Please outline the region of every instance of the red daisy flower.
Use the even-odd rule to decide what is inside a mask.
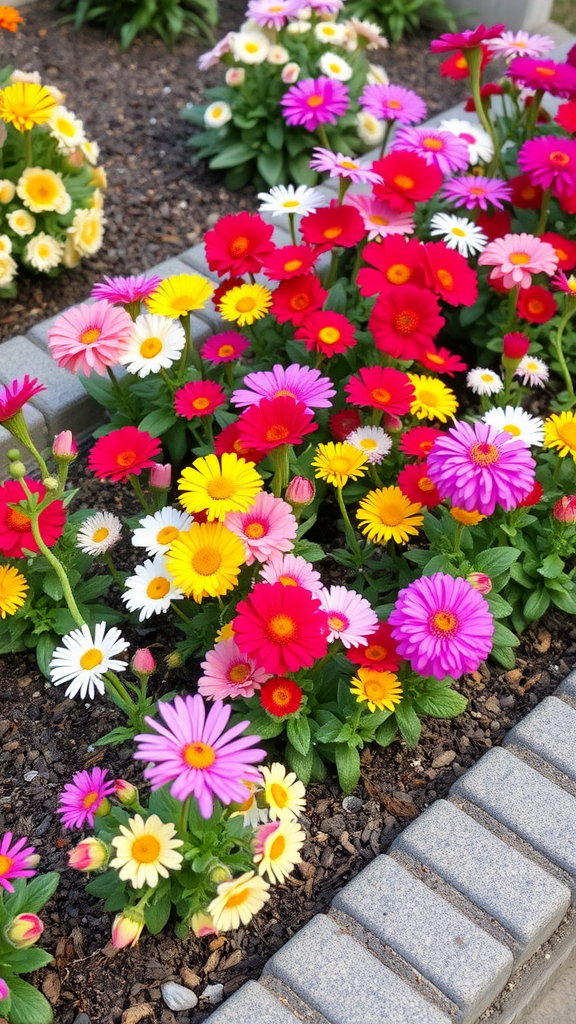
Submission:
[[[38,546],[32,534],[30,518],[22,509],[9,507],[24,500],[27,496],[20,481],[9,480],[0,486],[0,553],[9,558],[25,558],[27,551],[38,552]],[[40,514],[38,522],[40,534],[47,547],[52,547],[62,534],[66,520],[66,516],[63,503],[56,498]],[[43,501],[46,495],[46,490],[43,484],[26,477],[25,482],[30,491],[39,496],[39,500]]]
[[[426,260],[426,269],[427,285],[450,305],[455,306],[472,306],[476,300],[478,292],[478,285],[475,271],[469,266],[464,256],[452,249],[448,248],[444,242],[429,242],[425,244]]]
[[[217,408],[226,403],[226,397],[220,384],[208,380],[204,381],[201,380],[187,383],[174,394],[174,406],[176,414],[189,420],[199,417],[212,415]]]
[[[298,326],[302,324],[309,315],[321,308],[328,295],[327,290],[323,289],[317,276],[312,273],[296,276],[282,282],[272,294],[272,302],[270,310],[276,317],[281,324],[289,321]]]
[[[392,627],[384,620],[364,643],[346,649],[344,653],[353,664],[364,666],[369,666],[377,671],[395,671],[399,666],[402,659],[397,652],[396,645],[392,637]]]
[[[469,77],[469,67],[467,58],[462,50],[458,50],[447,59],[441,63],[439,70],[441,76],[450,78],[453,80],[460,80]],[[483,45],[482,49],[481,72],[491,60],[491,54],[488,48]],[[472,104],[472,111],[474,107]]]
[[[263,267],[264,274],[271,280],[279,281],[307,273],[316,261],[320,254],[318,249],[313,249],[306,245],[289,245],[277,249],[268,256]]]
[[[32,379],[26,374],[22,381],[15,380],[9,385],[0,385],[0,422],[5,422],[15,416],[30,399],[40,392],[46,390],[45,385],[39,383],[36,378]]]
[[[392,368],[376,366],[360,368],[358,376],[352,375],[344,389],[348,396],[346,400],[352,405],[369,407],[382,410],[387,414],[402,415],[408,412],[414,399],[414,389],[407,374]]]
[[[355,207],[348,205],[338,205],[338,200],[333,200],[328,207],[320,208],[302,218],[300,225],[301,234],[303,241],[309,244],[319,246],[318,251],[322,252],[330,250],[336,246],[349,248],[356,245],[367,234],[363,219],[359,212]]]
[[[553,232],[546,232],[540,236],[541,240],[547,242],[552,245],[558,257],[558,270],[572,270],[576,265],[576,242],[567,239],[561,235]]]
[[[205,236],[206,257],[210,270],[223,274],[228,273],[240,276],[247,273],[257,273],[275,247],[271,240],[274,226],[265,223],[261,215],[244,212],[228,215],[219,220],[213,229],[207,232]]]
[[[348,435],[356,429],[361,426],[362,421],[359,413],[354,409],[343,409],[333,414],[329,419],[329,426],[333,437],[339,441],[344,441]]]
[[[441,503],[442,499],[434,483],[429,479],[426,461],[406,465],[398,475],[398,485],[405,496],[413,502],[418,502],[430,509],[434,508]]]
[[[511,231],[511,216],[509,212],[502,210],[494,210],[491,214],[487,212],[480,212],[477,218],[477,224],[486,235],[490,241],[500,238]]]
[[[528,495],[523,500],[519,502],[517,507],[531,507],[539,502],[542,498],[544,493],[542,484],[538,481],[535,481],[532,489]]]
[[[267,680],[262,686],[259,693],[261,706],[268,712],[276,717],[281,718],[298,711],[301,705],[303,693],[297,683],[285,677],[277,677]]]
[[[362,268],[358,273],[356,282],[363,296],[371,296],[398,286],[409,283],[421,287],[425,287],[425,279],[423,263],[424,259],[423,245],[416,239],[407,240],[402,236],[389,236],[380,243],[369,242],[363,251],[362,258],[364,262],[369,263],[372,267]]]
[[[263,451],[267,453],[281,446],[301,444],[304,435],[317,430],[317,424],[313,422],[313,414],[308,412],[304,403],[300,402],[289,396],[280,396],[273,399],[264,399],[246,409],[237,422],[240,442],[244,447]]]
[[[239,421],[235,421],[227,426],[215,437],[214,444],[215,453],[219,456],[225,453],[234,453],[243,458],[256,464],[262,461],[265,457],[266,453],[245,447],[240,441]],[[198,514],[194,513],[195,521]]]
[[[435,428],[428,426],[417,426],[406,431],[401,438],[399,446],[401,451],[406,455],[411,456],[415,456],[420,459],[426,459],[430,452],[437,437],[442,436],[443,432]]]
[[[217,310],[220,303],[227,292],[234,288],[246,283],[243,277],[237,276],[232,276],[222,281],[213,294],[211,300]]]
[[[538,185],[531,182],[530,177],[526,174],[521,174],[509,179],[508,183],[512,189],[512,194],[511,201],[513,205],[521,209],[540,209],[542,204],[543,192],[542,188]]]
[[[439,315],[438,301],[431,291],[406,283],[379,296],[369,319],[369,329],[373,334],[377,348],[393,357],[406,360],[419,359],[423,348],[428,348],[431,340],[436,336],[445,323],[445,319]]]
[[[355,327],[344,315],[330,311],[319,311],[307,317],[303,325],[295,333],[295,340],[303,340],[308,350],[318,352],[330,357],[339,354],[356,345],[356,340],[354,335]]]
[[[439,189],[443,182],[442,172],[433,164],[428,164],[424,158],[415,153],[404,151],[390,153],[382,159],[374,162],[373,168],[383,179],[382,184],[373,185],[373,192],[376,197],[385,200],[393,210],[410,212],[414,210],[416,202],[429,200]]]
[[[538,285],[533,285],[526,289],[521,289],[517,303],[517,310],[520,317],[531,323],[540,324],[546,323],[554,316],[558,309],[556,301],[546,288]]]
[[[571,134],[576,133],[576,100],[571,100],[559,106],[555,118],[556,123],[566,131]]]
[[[430,47],[431,53],[438,53],[449,52],[453,50],[465,50],[478,47],[485,41],[501,35],[506,28],[504,22],[488,28],[483,23],[472,29],[468,29],[461,32],[442,34],[439,38],[432,41]]]
[[[160,441],[151,437],[149,433],[132,426],[126,426],[99,438],[89,453],[88,466],[101,479],[110,479],[114,482],[125,482],[130,475],[138,475],[145,469],[152,467],[161,449]]]
[[[495,83],[486,83],[480,87],[480,96],[482,101],[484,101],[483,105],[489,106],[489,100],[492,95],[502,95],[504,91],[502,87]],[[475,105],[473,97],[469,97],[465,104],[464,109],[467,112],[475,112]]]
[[[518,56],[513,59],[507,71],[507,76],[516,83],[537,90],[542,90],[555,96],[568,99],[576,99],[576,69],[567,64],[547,60]]]
[[[304,667],[308,667],[327,653],[329,628],[327,615],[322,609],[320,603],[310,592],[300,587],[286,587],[281,583],[270,584],[260,583],[255,585],[247,598],[239,602],[236,616],[232,621],[235,642],[242,652],[252,657],[268,672],[282,675],[287,672],[295,672]]]
[[[456,372],[461,372],[466,370],[467,366],[457,354],[452,353],[444,347],[437,349],[432,342],[421,353],[419,357],[419,361],[421,365],[428,369],[433,370],[440,374],[446,374],[453,377]]]

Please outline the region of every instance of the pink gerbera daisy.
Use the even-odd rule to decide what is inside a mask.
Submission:
[[[139,475],[144,469],[152,468],[161,449],[161,442],[157,439],[153,439],[149,433],[132,426],[125,426],[99,438],[89,453],[88,466],[100,479],[109,479],[115,482],[127,481],[130,475]]]
[[[226,396],[220,384],[207,380],[200,380],[187,383],[174,394],[174,407],[177,414],[189,420],[199,417],[212,415],[218,407],[226,403]]]
[[[438,168],[442,174],[447,175],[467,168],[469,161],[469,151],[467,143],[452,133],[433,128],[402,127],[398,130],[395,137],[391,152],[405,151],[412,152],[424,159],[428,165],[432,165]]]
[[[90,770],[85,770],[75,773],[71,783],[66,784],[62,793],[57,811],[62,817],[62,823],[65,828],[82,828],[87,821],[91,829],[94,825],[94,817],[104,800],[113,794],[115,789],[113,780],[106,778],[109,770],[96,767]]]
[[[96,283],[92,288],[91,296],[97,299],[103,299],[113,304],[129,305],[143,301],[161,284],[161,278],[155,275],[149,277],[144,274],[125,277],[123,276],[105,277],[103,282]]]
[[[464,50],[473,49],[490,40],[500,35],[506,28],[505,23],[500,23],[488,29],[483,23],[473,29],[469,29],[459,32],[442,34],[439,38],[432,41],[430,47],[431,53],[442,53],[457,50]]]
[[[524,30],[513,31],[507,30],[497,37],[489,40],[487,44],[493,55],[501,56],[508,60],[516,56],[523,56],[533,58],[539,58],[556,47],[556,43],[551,37],[538,34],[530,34]]]
[[[238,602],[236,617],[232,621],[236,642],[242,651],[254,657],[269,673],[281,675],[311,666],[327,653],[327,640],[329,629],[326,615],[315,596],[300,587],[295,588],[278,583],[274,584],[258,583],[243,601]]]
[[[529,177],[531,184],[545,189],[552,188],[559,198],[569,198],[576,190],[576,141],[547,136],[525,141],[518,154],[518,164]]]
[[[502,203],[511,199],[512,189],[506,182],[497,178],[490,178],[480,175],[465,175],[451,178],[443,187],[442,195],[456,207],[464,206],[469,210],[478,207],[486,212],[489,202],[494,208],[503,209]]]
[[[362,217],[369,241],[375,238],[383,238],[393,235],[408,235],[414,233],[415,225],[413,217],[409,212],[395,211],[384,201],[369,195],[359,193],[354,195],[347,194],[343,204],[355,207]]]
[[[107,300],[100,300],[91,305],[83,303],[60,315],[48,332],[48,345],[57,364],[73,373],[82,372],[88,377],[93,370],[100,375],[105,375],[108,367],[112,367],[118,364],[118,357],[133,328],[132,318],[125,310],[114,307]]]
[[[39,383],[36,378],[31,379],[26,373],[21,382],[15,379],[10,385],[0,385],[0,423],[4,423],[14,417],[30,399],[42,391],[46,390],[45,385]]]
[[[326,148],[317,147],[313,148],[313,157],[310,162],[310,168],[321,173],[329,173],[331,177],[342,177],[349,178],[352,183],[377,183],[381,181],[380,175],[364,165],[358,160],[340,153],[334,153]]]
[[[276,553],[289,551],[293,548],[298,526],[289,503],[262,490],[257,496],[249,511],[245,513],[235,512],[228,513],[225,520],[225,526],[243,541],[246,552],[246,564],[251,565],[256,561],[265,562]]]
[[[493,619],[485,598],[463,578],[455,578],[447,574],[436,573],[431,576],[418,579],[400,591],[389,620],[399,655],[410,660],[413,670],[425,677],[431,676],[442,680],[448,675],[456,679],[464,674],[474,672],[491,651],[494,628]]]
[[[407,374],[390,367],[373,366],[375,367],[361,367],[357,376],[352,375],[344,388],[347,395],[347,402],[356,406],[365,406],[380,410],[389,415],[401,416],[408,412],[414,400],[414,389]]]
[[[394,84],[385,85],[377,83],[365,86],[358,102],[370,114],[379,120],[396,121],[403,125],[417,124],[426,118],[426,104],[415,92]]]
[[[270,676],[249,657],[241,652],[234,639],[230,638],[219,642],[214,649],[207,652],[206,659],[200,666],[204,671],[198,682],[198,691],[202,697],[212,700],[241,697],[250,698]]]
[[[327,615],[329,629],[328,640],[329,644],[339,639],[346,648],[365,642],[367,637],[376,631],[378,624],[378,618],[372,607],[366,599],[354,591],[344,586],[333,586],[323,590],[319,595],[321,606]]]
[[[24,878],[33,876],[37,873],[32,866],[38,859],[35,855],[35,850],[33,846],[26,847],[25,845],[28,841],[27,837],[20,838],[12,846],[13,832],[6,832],[0,842],[0,886],[11,894],[15,891],[9,879],[18,878]]]
[[[280,101],[288,126],[302,125],[310,131],[315,131],[318,126],[328,123],[335,124],[337,118],[344,114],[348,106],[349,89],[342,82],[323,76],[316,79],[306,79],[290,87]]]
[[[201,354],[202,358],[215,364],[227,363],[240,358],[243,353],[249,346],[249,342],[245,336],[233,331],[228,331],[213,335],[206,340],[201,350]]]
[[[495,281],[507,290],[518,285],[522,288],[528,288],[532,281],[532,275],[543,272],[550,276],[554,274],[558,265],[558,257],[552,245],[530,234],[523,233],[519,234],[509,234],[488,244],[477,260],[479,264],[494,267],[488,278]]]
[[[428,476],[435,485],[443,498],[449,498],[453,505],[469,511],[477,511],[484,515],[492,515],[497,504],[507,511],[517,507],[531,490],[534,483],[535,463],[526,444],[520,440],[510,440],[510,435],[482,422],[469,423],[460,421],[435,441],[427,460]]]
[[[201,815],[206,819],[212,816],[214,795],[225,805],[244,802],[246,798],[246,782],[259,782],[261,777],[254,767],[266,757],[266,751],[252,746],[260,740],[256,735],[239,736],[250,723],[243,720],[226,731],[232,708],[216,700],[207,715],[203,698],[198,694],[182,698],[177,696],[172,703],[159,702],[157,710],[167,724],[163,725],[148,716],[144,719],[153,732],[135,736],[137,747],[134,758],[156,764],[144,770],[144,776],[150,780],[151,789],[155,790],[171,782],[171,795],[180,802],[193,795],[197,798]]]
[[[290,553],[282,555],[272,555],[260,572],[260,579],[269,584],[280,583],[284,586],[293,587],[300,587],[314,594],[319,594],[323,589],[320,573],[313,569],[311,564],[302,557]]]
[[[506,74],[516,83],[537,90],[543,90],[555,96],[568,99],[576,99],[576,69],[565,63],[558,63],[551,60],[532,59],[528,57],[520,56],[513,59]]]
[[[282,29],[288,20],[295,17],[301,5],[301,0],[250,0],[246,13],[247,17],[256,22],[260,27],[278,30]]]
[[[259,371],[245,375],[243,383],[245,387],[234,392],[231,399],[233,404],[240,407],[247,407],[258,404],[263,398],[270,399],[289,397],[304,404],[307,412],[311,412],[316,408],[330,408],[332,404],[330,400],[336,393],[329,378],[322,375],[319,370],[293,363],[286,368],[276,363],[271,371]]]

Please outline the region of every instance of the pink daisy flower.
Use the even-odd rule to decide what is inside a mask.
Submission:
[[[319,125],[329,123],[335,124],[337,118],[344,114],[348,106],[349,89],[342,82],[323,76],[316,79],[306,79],[290,87],[280,101],[288,126],[302,125],[310,131],[315,131]]]
[[[454,33],[446,33],[431,42],[430,49],[432,53],[442,53],[457,50],[465,50],[478,47],[483,43],[501,34],[507,28],[503,22],[488,28],[482,23],[473,29],[469,29]]]
[[[175,799],[183,800],[192,795],[197,799],[201,815],[207,819],[212,815],[214,795],[225,805],[244,802],[246,798],[246,782],[260,782],[261,777],[253,765],[260,763],[267,755],[265,750],[253,746],[260,738],[253,735],[239,736],[250,723],[243,721],[226,730],[232,709],[217,699],[207,714],[202,696],[197,695],[183,697],[176,696],[173,703],[158,702],[158,711],[166,724],[162,725],[153,718],[146,716],[145,721],[154,732],[135,736],[135,742],[139,745],[133,757],[137,759],[156,763],[144,770],[144,776],[150,780],[151,789],[155,790],[171,782],[171,794]]]
[[[517,507],[531,490],[534,484],[535,463],[526,444],[520,440],[510,440],[510,434],[478,421],[472,424],[460,420],[456,425],[436,439],[427,460],[428,475],[437,488],[442,498],[449,498],[453,505],[469,511],[477,511],[485,515],[492,515],[497,505],[508,511]]]
[[[518,163],[524,173],[528,174],[531,184],[545,189],[553,188],[555,194],[561,198],[569,198],[576,190],[576,141],[546,136],[524,142],[518,154]]]
[[[522,56],[515,58],[510,65],[506,75],[516,83],[537,90],[543,90],[555,96],[568,99],[576,98],[576,68],[564,63],[557,63],[551,60],[540,60]]]
[[[45,385],[39,383],[36,378],[31,379],[26,373],[21,382],[16,379],[9,385],[0,385],[0,423],[5,422],[13,418],[31,398],[42,391],[46,390]]]
[[[105,375],[107,368],[118,364],[118,357],[133,327],[133,322],[130,316],[125,310],[114,307],[107,300],[100,300],[91,305],[83,303],[60,315],[48,332],[48,345],[57,364],[73,373],[82,372],[88,377],[93,370],[100,375]]]
[[[474,672],[491,651],[494,623],[486,600],[467,580],[436,572],[431,576],[418,579],[400,591],[389,620],[398,653],[410,661],[413,669],[424,677],[432,676],[442,680],[448,675],[455,679],[464,674]]]
[[[278,30],[282,29],[289,19],[295,17],[301,6],[301,0],[250,0],[246,13],[247,18],[253,20],[261,27]]]
[[[503,202],[511,200],[512,190],[507,183],[500,179],[495,178],[491,179],[480,175],[466,175],[452,178],[443,185],[442,196],[450,201],[457,207],[465,206],[468,210],[478,207],[486,212],[489,203],[496,208],[503,209]]]
[[[346,194],[343,205],[355,206],[362,218],[370,241],[378,237],[384,238],[393,235],[405,235],[412,234],[415,229],[414,219],[410,213],[395,211],[384,201],[369,195],[359,193],[354,195]]]
[[[11,894],[15,891],[9,879],[24,877],[33,877],[36,873],[32,865],[38,862],[35,856],[35,846],[24,847],[28,841],[27,837],[21,838],[12,845],[13,833],[8,831],[2,838],[0,845],[0,886]]]
[[[234,36],[234,32],[228,32],[212,49],[200,55],[198,59],[198,66],[201,71],[205,71],[219,63],[220,57],[229,52],[230,52],[232,41]]]
[[[445,175],[449,175],[457,171],[464,170],[468,167],[469,159],[469,150],[466,143],[452,133],[432,128],[403,127],[398,130],[391,148],[391,152],[405,151],[412,152],[425,159],[426,163],[436,167]]]
[[[243,541],[246,552],[246,564],[251,565],[256,561],[265,562],[276,553],[289,551],[293,548],[298,526],[290,505],[281,498],[277,498],[265,491],[261,491],[247,513],[231,512],[226,515],[225,526]]]
[[[81,829],[87,821],[90,827],[94,827],[94,816],[104,800],[114,793],[114,781],[106,778],[109,770],[96,767],[90,770],[85,770],[75,773],[71,783],[66,784],[62,793],[57,811],[62,817],[62,825],[66,828],[76,828]]]
[[[537,59],[555,48],[556,44],[551,37],[538,34],[530,35],[526,30],[512,31],[508,30],[503,32],[496,38],[490,39],[487,44],[493,55],[503,57],[508,60],[516,56],[523,56]]]
[[[562,271],[558,271],[551,283],[560,290],[576,298],[576,277],[573,273],[568,276]]]
[[[320,573],[313,569],[311,564],[302,557],[290,553],[282,555],[273,555],[262,568],[259,579],[269,584],[280,583],[285,586],[300,587],[314,594],[319,594],[323,589]]]
[[[123,276],[105,277],[103,282],[96,283],[92,288],[91,296],[99,300],[104,299],[113,304],[119,304],[126,305],[143,301],[161,284],[161,278],[155,275],[148,277],[144,274],[125,277]]]
[[[372,84],[364,87],[363,91],[359,98],[359,103],[365,110],[379,120],[396,121],[403,125],[417,124],[426,118],[426,104],[415,92],[393,84],[384,85],[380,84]]]
[[[259,371],[245,375],[243,384],[247,387],[235,391],[231,399],[232,403],[240,407],[247,407],[258,404],[263,398],[272,399],[283,396],[290,397],[304,404],[308,413],[312,412],[314,408],[330,408],[332,404],[330,400],[336,393],[329,378],[322,376],[319,370],[293,363],[286,368],[276,363],[271,371]]]
[[[510,289],[518,285],[522,288],[527,288],[532,284],[532,274],[545,273],[552,277],[558,267],[558,257],[552,245],[530,234],[522,233],[518,234],[508,234],[488,244],[478,259],[478,264],[495,267],[489,276],[489,280],[495,280],[506,289]]]
[[[365,166],[361,162],[341,153],[334,153],[324,148],[316,147],[313,150],[313,157],[310,162],[310,168],[322,173],[327,172],[333,177],[347,177],[355,184],[362,183],[381,183],[381,176],[376,172]]]
[[[339,639],[346,648],[364,643],[367,637],[376,631],[379,623],[378,618],[368,601],[356,592],[344,586],[332,586],[321,591],[319,596],[321,607],[327,613],[329,630],[328,639],[329,644]]]
[[[245,336],[233,331],[228,331],[213,335],[207,339],[202,348],[200,353],[202,358],[215,364],[227,363],[240,358],[243,353],[249,346],[249,342]]]
[[[198,682],[198,691],[201,696],[211,700],[222,700],[229,698],[243,697],[250,698],[270,676],[248,656],[242,653],[235,642],[234,637],[219,642],[213,650],[207,652],[206,659],[200,666],[204,671]]]
[[[207,380],[200,380],[187,383],[174,394],[174,406],[176,414],[190,420],[200,417],[213,415],[216,409],[226,403],[226,396],[220,384]]]

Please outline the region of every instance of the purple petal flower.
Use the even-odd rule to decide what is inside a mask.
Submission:
[[[415,92],[393,84],[385,85],[377,83],[365,86],[358,103],[368,112],[379,120],[396,121],[403,125],[417,124],[426,118],[426,104]]]
[[[14,888],[9,880],[14,878],[34,876],[37,872],[30,866],[38,861],[34,856],[35,847],[24,847],[28,841],[26,837],[19,839],[12,846],[13,832],[7,832],[2,838],[0,845],[0,886],[10,893],[14,893]]]
[[[286,368],[277,363],[271,371],[260,371],[248,374],[244,378],[245,388],[237,389],[232,396],[232,403],[243,408],[257,404],[264,398],[271,399],[283,396],[291,397],[305,405],[308,413],[312,412],[314,408],[330,408],[332,404],[330,400],[336,393],[329,378],[321,375],[319,370],[296,364],[292,364]]]
[[[62,817],[62,823],[65,828],[82,828],[86,822],[93,828],[95,813],[101,805],[103,800],[114,793],[114,781],[106,778],[109,770],[96,767],[90,770],[83,770],[74,775],[71,783],[66,784],[60,798],[60,803],[57,811]]]
[[[318,79],[306,79],[290,87],[280,101],[287,123],[292,126],[297,125],[302,125],[312,132],[321,124],[330,123],[335,124],[337,118],[346,112],[348,105],[349,88],[341,82],[321,75]]]
[[[391,151],[406,151],[413,152],[425,159],[427,164],[436,166],[445,176],[468,167],[469,159],[469,150],[466,143],[452,133],[432,128],[403,127],[397,131]]]
[[[150,277],[143,275],[125,277],[121,276],[103,278],[104,282],[96,283],[93,288],[91,294],[95,299],[105,299],[110,302],[124,305],[142,301],[161,284],[161,278],[155,275]]]

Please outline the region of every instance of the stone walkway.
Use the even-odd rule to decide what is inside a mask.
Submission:
[[[576,954],[572,954],[567,963],[563,966],[554,980],[535,1001],[528,1011],[518,1017],[514,1024],[575,1024],[576,1018]]]

